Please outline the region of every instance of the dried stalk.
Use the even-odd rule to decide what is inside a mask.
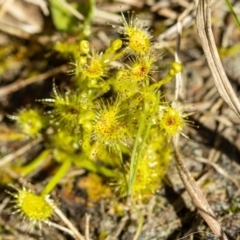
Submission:
[[[236,114],[240,117],[240,103],[231,85],[223,67],[219,56],[213,35],[211,27],[211,17],[210,0],[199,0],[197,9],[196,22],[198,33],[202,43],[202,47],[206,56],[208,64],[212,73],[215,84],[221,96],[228,105],[234,110]]]
[[[66,64],[61,66],[60,66],[50,70],[46,72],[33,77],[31,77],[27,79],[21,79],[0,89],[0,98],[7,95],[19,90],[29,85],[34,83],[43,81],[44,80],[62,72],[66,72],[68,69],[68,65]]]
[[[40,143],[43,139],[44,138],[40,137],[38,138],[37,138],[28,143],[22,147],[15,151],[10,153],[2,158],[0,158],[0,168],[1,168],[5,165],[9,163],[18,157],[22,155],[33,148],[36,145]]]
[[[227,236],[225,234],[221,228],[221,227],[214,214],[206,199],[201,190],[191,175],[189,171],[185,165],[183,160],[176,145],[176,143],[172,143],[174,144],[175,152],[174,150],[177,166],[178,171],[184,185],[194,204],[197,208],[199,212],[210,228],[217,237],[221,240],[228,240]]]
[[[65,224],[70,230],[73,234],[76,240],[85,240],[85,238],[80,233],[77,229],[72,223],[63,213],[56,205],[54,209],[54,210],[57,215]]]

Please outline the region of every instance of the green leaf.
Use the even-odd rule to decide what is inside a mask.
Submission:
[[[225,0],[226,4],[227,5],[229,10],[237,25],[237,26],[239,29],[240,31],[240,21],[234,10],[232,5],[229,0]]]
[[[53,22],[57,30],[66,32],[70,32],[74,30],[74,29],[77,25],[78,20],[73,16],[71,12],[64,7],[58,0],[51,0],[49,1]],[[76,9],[77,9],[77,4],[72,4],[70,5]]]

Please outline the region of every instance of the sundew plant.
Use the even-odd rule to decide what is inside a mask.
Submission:
[[[181,63],[173,62],[169,68],[168,74],[162,79],[158,79],[159,66],[161,62],[161,49],[154,47],[154,40],[147,28],[139,24],[137,17],[132,13],[126,18],[122,13],[122,24],[119,28],[119,38],[113,39],[107,48],[97,52],[93,45],[86,38],[80,41],[77,48],[70,48],[74,57],[71,74],[74,74],[74,82],[68,91],[60,90],[53,81],[52,95],[47,99],[37,99],[39,107],[21,110],[14,118],[24,138],[42,138],[46,148],[34,159],[26,165],[20,166],[16,170],[21,176],[25,177],[44,163],[45,159],[52,155],[52,160],[58,162],[58,168],[39,195],[34,194],[26,189],[20,190],[13,194],[17,207],[17,211],[22,212],[25,217],[37,222],[45,221],[51,216],[53,204],[46,200],[48,196],[71,167],[83,168],[100,176],[107,178],[116,196],[129,199],[133,202],[146,198],[157,191],[171,159],[172,146],[170,141],[182,132],[187,122],[186,115],[178,102],[168,102],[161,90],[161,86],[171,81],[182,69]],[[63,44],[59,43],[55,49],[60,49]],[[36,204],[37,208],[31,207]]]

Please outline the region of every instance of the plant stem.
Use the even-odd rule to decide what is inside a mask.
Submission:
[[[69,169],[71,165],[71,161],[70,159],[66,159],[59,168],[58,170],[51,179],[45,187],[41,194],[43,196],[48,195],[55,187],[66,173]]]
[[[152,111],[149,120],[148,118],[149,123],[146,128],[146,118],[148,115],[148,113],[146,105],[144,106],[144,110],[142,114],[138,131],[131,158],[131,164],[130,169],[129,182],[128,195],[131,196],[132,187],[136,178],[138,167],[139,162],[142,156],[142,153],[144,149],[152,124],[152,120],[157,110],[157,109],[159,102],[160,95],[158,91],[156,98],[156,101],[154,105],[154,109]],[[141,140],[142,129],[144,129],[144,126],[146,130],[142,138]],[[139,150],[137,153],[137,148],[139,148]]]
[[[50,159],[49,158],[51,154],[51,150],[50,149],[46,149],[42,151],[35,159],[25,166],[20,169],[20,172],[22,176],[25,176],[31,173],[37,169],[38,168],[45,163],[46,159]]]

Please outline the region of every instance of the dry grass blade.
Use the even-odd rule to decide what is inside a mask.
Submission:
[[[0,159],[0,168],[7,164],[16,158],[20,156],[26,152],[33,148],[33,146],[37,145],[39,143],[43,140],[42,137],[40,137],[38,138],[33,140],[14,152],[11,153],[7,155]]]
[[[221,227],[214,214],[207,201],[205,197],[193,178],[185,165],[183,160],[176,145],[176,143],[174,143],[175,151],[175,155],[177,166],[178,171],[184,185],[194,204],[197,208],[199,212],[208,225],[216,236],[221,240],[225,240],[229,239],[227,237],[221,228]]]
[[[234,183],[236,187],[240,189],[240,185],[238,181],[232,176],[224,170],[224,169],[214,162],[212,162],[204,158],[200,157],[196,157],[196,160],[201,162],[207,164],[211,165],[217,172],[226,178]]]
[[[196,24],[199,36],[201,40],[203,49],[207,59],[210,69],[212,73],[215,84],[221,96],[226,102],[234,111],[240,118],[240,103],[230,83],[223,67],[217,50],[212,31],[211,26],[211,17],[210,0],[199,0],[197,10],[196,20]]]
[[[78,240],[85,240],[85,239],[76,228],[72,223],[63,213],[56,205],[54,210],[57,215],[65,224],[71,231],[73,234],[75,239]]]
[[[59,67],[57,67],[46,72],[42,74],[36,75],[38,76],[31,77],[27,79],[21,79],[0,89],[0,98],[21,89],[22,88],[34,83],[42,81],[50,77],[60,73],[63,72],[67,71],[68,67],[66,64]]]
[[[73,7],[67,2],[63,0],[58,0],[59,3],[66,9],[73,14],[76,18],[80,20],[84,20],[84,16]]]

